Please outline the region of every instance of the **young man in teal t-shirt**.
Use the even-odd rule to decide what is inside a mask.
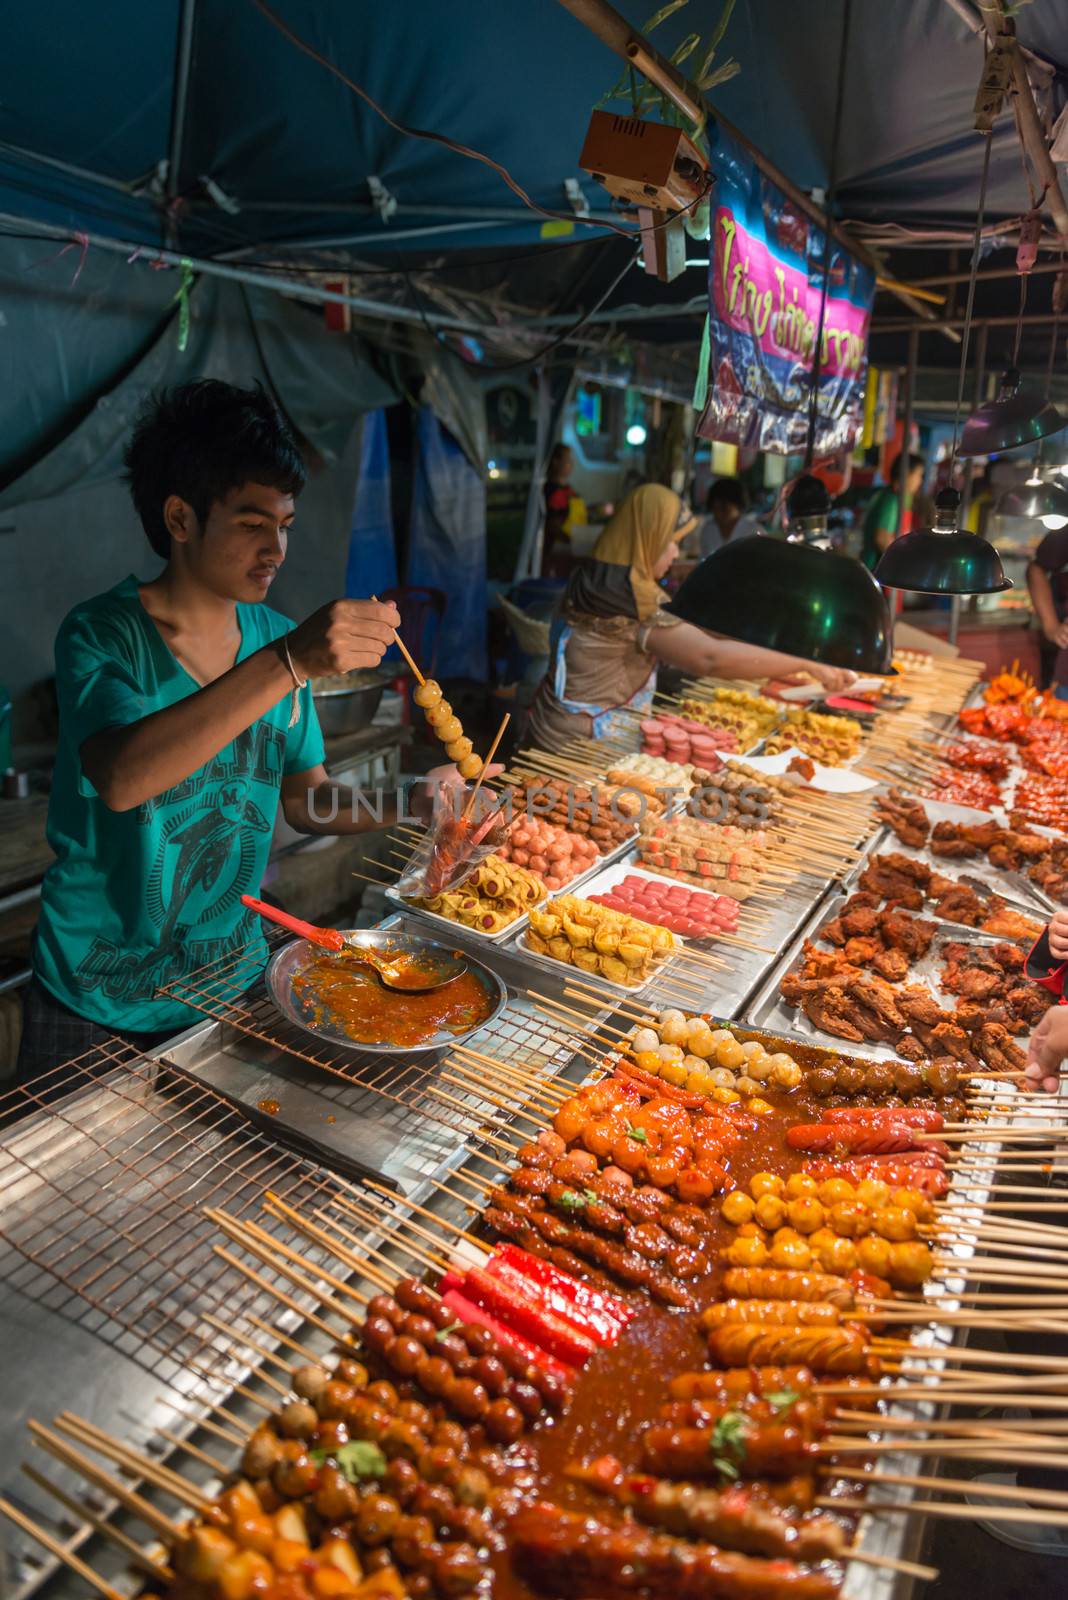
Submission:
[[[71,611],[55,641],[60,732],[47,828],[56,860],[45,876],[17,1075],[22,1082],[92,1051],[117,1034],[145,1049],[199,1019],[194,1011],[157,991],[183,974],[259,943],[267,955],[259,920],[241,905],[241,894],[259,892],[280,799],[287,822],[303,832],[355,832],[377,825],[331,782],[308,681],[314,675],[377,666],[400,621],[395,607],[373,601],[335,600],[297,626],[263,604],[285,555],[305,471],[294,437],[266,394],[207,380],[167,392],[148,403],[126,452],[127,482],[152,548],[167,565],[148,583],[131,576]],[[430,810],[426,790],[412,800],[414,811]]]

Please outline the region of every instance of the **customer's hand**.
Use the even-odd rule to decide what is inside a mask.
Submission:
[[[1068,648],[1068,618],[1058,624],[1055,629],[1043,629],[1048,642],[1060,648]]]
[[[806,668],[829,693],[839,693],[850,687],[857,679],[856,673],[849,669],[832,667],[813,663]]]
[[[1025,1088],[1032,1090],[1040,1089],[1052,1093],[1058,1090],[1062,1065],[1068,1055],[1068,1006],[1058,1005],[1050,1008],[1031,1036],[1023,1084]]]
[[[1051,954],[1059,963],[1068,960],[1068,911],[1061,910],[1055,913],[1050,920],[1048,927],[1048,937]]]

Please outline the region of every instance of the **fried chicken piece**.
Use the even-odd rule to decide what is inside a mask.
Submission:
[[[971,1047],[968,1036],[962,1028],[952,1022],[946,1021],[939,1024],[931,1031],[932,1049],[948,1054],[974,1072],[979,1069],[979,1062]],[[986,1026],[996,1026],[991,1023]]]
[[[1004,843],[1020,860],[1037,861],[1050,854],[1051,840],[1034,832],[1009,832],[1005,834]]]
[[[953,985],[943,980],[943,986],[949,988],[966,999],[977,1001],[988,1000],[998,993],[1001,987],[1001,976],[975,966],[974,968],[962,968],[956,973]]]
[[[913,984],[896,991],[896,1002],[899,1010],[914,1029],[916,1025],[932,1027],[944,1019],[946,1014],[928,990],[921,985]]]
[[[927,1058],[928,1053],[920,1039],[911,1035],[906,1034],[897,1041],[896,1048],[898,1055],[909,1061],[916,1062],[922,1061]]]
[[[882,898],[897,900],[910,909],[918,910],[923,906],[923,891],[907,876],[885,866],[882,858],[876,857],[867,866],[858,881],[865,890]]]
[[[976,825],[964,825],[961,829],[962,835],[979,850],[984,852],[997,843],[1005,830],[996,821],[992,819],[984,823]]]
[[[840,917],[836,917],[827,922],[820,930],[821,937],[834,946],[841,946],[845,944],[847,936]]]
[[[867,937],[877,933],[878,923],[878,911],[870,906],[864,906],[849,910],[844,910],[837,920],[846,938]]]
[[[842,914],[855,910],[866,909],[878,910],[881,902],[881,896],[867,891],[859,890],[851,894],[843,904]]]
[[[939,915],[948,920],[971,926],[978,926],[982,920],[985,908],[983,902],[975,891],[963,885],[953,884],[951,888],[936,897],[935,902]]]
[[[1000,898],[995,896],[991,899],[988,911],[979,925],[982,930],[1004,939],[1017,939],[1032,944],[1041,931],[1041,924],[1006,906]]]
[[[979,847],[971,842],[966,836],[964,830],[957,824],[946,821],[939,821],[935,826],[930,836],[929,847],[932,853],[941,857],[959,859],[975,857],[980,853]]]
[[[908,916],[897,912],[885,911],[879,914],[879,931],[883,941],[888,948],[899,949],[912,961],[920,959],[927,951],[938,930],[935,922]]]
[[[868,1031],[867,1019],[857,1014],[857,1025],[864,1028],[868,1037],[892,1040],[906,1028],[905,1020],[897,1006],[895,992],[889,984],[874,975],[864,974],[849,981],[848,996],[861,1008],[870,1012],[875,1024],[880,1030],[877,1035]]]
[[[955,891],[961,886],[957,880],[933,870],[926,890],[930,897],[937,900],[940,896],[948,892]]]
[[[872,964],[875,972],[886,981],[896,984],[901,982],[906,978],[909,968],[908,959],[902,951],[890,949],[879,949],[875,955]]]
[[[902,844],[909,848],[920,849],[927,843],[931,824],[921,803],[904,795],[898,790],[892,788],[877,804],[877,814],[890,827]]]
[[[953,1014],[953,1020],[967,1032],[972,1035],[987,1020],[997,1020],[1005,1024],[1011,1019],[1007,1008],[1002,1002],[988,1003],[980,1003],[973,1000],[964,999],[959,1001]]]
[[[874,937],[854,937],[847,940],[843,950],[844,957],[852,964],[858,966],[864,966],[872,964],[877,954],[883,948],[878,938]]]
[[[850,1014],[848,998],[843,990],[830,986],[818,991],[814,991],[805,996],[803,1008],[807,1017],[818,1028],[837,1037],[856,1042],[862,1042],[866,1036],[857,1025]]]
[[[885,852],[873,858],[890,870],[909,879],[922,889],[928,889],[934,871],[927,863],[905,856],[898,852]]]
[[[1016,871],[1018,863],[1017,859],[1013,852],[1002,843],[991,848],[988,852],[988,859],[991,865],[998,870],[1005,871]]]
[[[823,950],[813,944],[810,940],[806,940],[803,947],[802,962],[799,974],[802,980],[809,981],[843,975],[852,976],[856,970],[847,959],[843,951],[837,950]]]
[[[1014,944],[1003,942],[990,948],[989,955],[1004,971],[1011,973],[1020,972],[1024,967],[1026,958],[1024,951]]]
[[[1002,1022],[1013,1033],[1029,1032],[1042,1018],[1051,1005],[1057,1004],[1056,998],[1046,990],[1034,984],[1024,984],[1009,989],[1005,996],[1004,1015],[997,1015],[998,1008],[988,1008],[986,1015],[989,1020]]]
[[[982,1059],[991,1070],[1022,1073],[1026,1062],[1026,1055],[1000,1024],[991,1021],[981,1025],[976,1037],[977,1047]]]

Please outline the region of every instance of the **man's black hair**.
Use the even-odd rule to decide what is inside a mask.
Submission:
[[[170,536],[162,513],[167,497],[177,495],[191,506],[203,528],[212,504],[248,481],[264,484],[296,497],[306,482],[306,471],[295,437],[278,409],[260,385],[246,389],[208,378],[154,393],[143,406],[124,456],[125,480],[153,551],[165,559],[170,555]]]
[[[725,503],[735,506],[742,514],[747,510],[748,498],[744,485],[737,477],[720,477],[712,483],[707,493],[706,508],[710,513],[716,503]]]

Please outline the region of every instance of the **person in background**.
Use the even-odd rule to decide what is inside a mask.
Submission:
[[[558,750],[569,736],[601,738],[633,729],[633,720],[618,713],[644,710],[651,705],[659,664],[676,667],[691,675],[753,678],[785,675],[804,669],[832,692],[848,687],[855,675],[848,670],[825,667],[708,633],[663,610],[668,597],[659,585],[678,555],[679,541],[695,528],[696,518],[673,490],[646,483],[627,496],[600,536],[590,557],[575,566],[551,635],[549,668],[531,707],[530,740],[545,750]],[[751,597],[739,595],[739,606],[751,602]]]
[[[876,567],[881,556],[898,535],[898,509],[903,475],[905,479],[905,511],[900,531],[908,532],[912,524],[911,505],[923,482],[924,458],[911,452],[907,457],[902,452],[895,459],[890,472],[890,484],[879,488],[867,507],[863,523],[861,560],[872,570]]]
[[[543,493],[544,503],[544,529],[542,555],[542,576],[553,575],[554,566],[558,565],[560,556],[568,552],[569,538],[566,528],[575,491],[571,487],[569,480],[574,468],[574,455],[570,448],[561,442],[555,445],[550,455],[547,467]]]
[[[1059,699],[1068,697],[1068,526],[1045,534],[1027,568],[1027,583],[1035,615],[1041,634],[1039,650],[1042,667],[1042,687],[1052,686]]]
[[[208,963],[234,963],[250,984],[268,956],[259,918],[241,904],[241,895],[259,893],[279,804],[290,827],[309,834],[355,833],[394,822],[397,806],[384,804],[380,823],[329,777],[309,679],[378,665],[401,620],[394,606],[372,600],[336,599],[296,625],[264,603],[286,556],[306,471],[294,435],[266,393],[205,379],[150,398],[126,450],[127,484],[150,546],[163,568],[147,582],[131,575],[72,609],[60,627],[55,646],[60,729],[46,832],[56,858],[44,876],[16,1078],[21,1084],[49,1070],[51,1095],[69,1087],[56,1069],[78,1058],[79,1069],[105,1070],[116,1038],[144,1051],[201,1019],[167,988]],[[411,809],[429,817],[434,797],[424,788]],[[455,767],[430,775],[454,782]]]
[[[715,552],[731,540],[760,534],[764,531],[755,517],[750,514],[747,491],[741,481],[734,477],[722,477],[711,483],[706,500],[707,514],[702,523],[700,531],[700,553],[702,558]]]

